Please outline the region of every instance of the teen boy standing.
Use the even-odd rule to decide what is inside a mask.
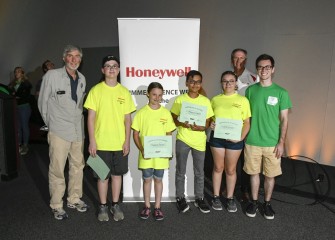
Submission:
[[[198,93],[202,84],[202,75],[199,71],[191,70],[186,77],[186,85],[188,88],[188,93],[178,96],[175,100],[171,109],[172,116],[177,127],[178,131],[176,143],[176,175],[175,179],[177,207],[180,212],[185,212],[189,210],[189,206],[185,199],[185,179],[187,160],[189,152],[191,151],[194,169],[194,192],[196,200],[195,200],[194,205],[199,208],[200,211],[204,213],[209,213],[210,209],[204,200],[204,164],[206,145],[206,136],[205,131],[209,124],[210,118],[214,115],[211,106],[210,100],[206,97]],[[180,122],[179,119],[183,102],[186,102],[207,107],[206,120],[205,126],[198,126],[194,123],[188,122]]]
[[[105,77],[105,80],[93,87],[89,93],[86,101],[84,107],[88,109],[89,154],[93,157],[99,155],[105,162],[110,169],[109,173],[105,180],[98,179],[97,186],[100,200],[100,204],[98,216],[99,221],[109,221],[108,212],[107,200],[108,184],[108,178],[111,177],[112,197],[112,206],[109,208],[115,221],[119,221],[124,219],[124,214],[118,202],[121,189],[122,175],[128,172],[128,156],[130,148],[131,118],[131,112],[135,111],[136,109],[128,89],[127,89],[117,82],[117,77],[119,73],[120,62],[115,56],[107,56],[103,58],[101,70]]]

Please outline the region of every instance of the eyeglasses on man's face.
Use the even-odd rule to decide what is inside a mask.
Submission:
[[[193,80],[188,80],[188,83],[194,85],[201,85],[202,81],[202,80],[197,81]]]
[[[271,65],[268,65],[264,66],[257,66],[257,68],[256,68],[258,71],[267,70],[267,71],[272,69],[272,66]]]
[[[115,70],[119,68],[119,66],[117,65],[110,65],[106,64],[105,66],[104,64],[104,68],[106,68],[112,70],[112,69]]]

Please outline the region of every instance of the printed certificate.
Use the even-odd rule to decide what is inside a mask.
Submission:
[[[216,118],[215,124],[216,124],[214,131],[214,137],[217,138],[233,140],[240,140],[241,138],[241,134],[242,130],[243,122],[242,120],[237,120],[222,118]]]
[[[172,137],[171,135],[168,135],[164,136],[145,136],[144,139],[144,158],[157,158],[161,157],[168,158],[172,157]]]
[[[182,104],[181,111],[179,118],[179,121],[182,122],[186,122],[186,121],[190,124],[194,124],[194,123],[198,126],[204,126],[206,125],[207,107],[205,106],[198,105],[187,102],[183,102]]]
[[[88,161],[87,159],[87,164],[92,168],[99,177],[101,180],[105,180],[110,170],[109,168],[101,158],[100,158],[97,154],[96,157],[89,156]]]

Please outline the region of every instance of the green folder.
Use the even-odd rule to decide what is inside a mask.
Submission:
[[[101,180],[105,180],[110,170],[109,168],[103,160],[97,155],[95,157],[89,156],[88,161],[87,159],[87,164],[92,168],[99,177]]]

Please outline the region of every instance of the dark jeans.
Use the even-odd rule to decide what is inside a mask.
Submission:
[[[23,144],[26,145],[28,144],[30,135],[29,122],[31,114],[31,108],[29,104],[24,104],[22,105],[18,105],[17,110],[18,108],[18,128],[19,144]]]

